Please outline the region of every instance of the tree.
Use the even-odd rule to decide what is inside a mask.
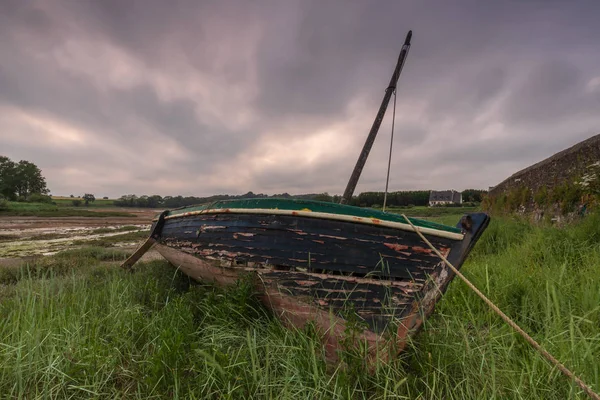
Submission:
[[[332,200],[332,196],[330,196],[326,191],[325,193],[321,193],[314,196],[314,200],[327,202],[331,202]]]
[[[31,194],[47,195],[49,191],[46,186],[45,178],[42,176],[41,171],[36,165],[28,161],[22,160],[17,163],[12,162],[10,159],[4,156],[0,156],[0,193],[9,199],[14,200],[18,198],[27,200]]]
[[[82,197],[85,202],[85,205],[88,206],[90,202],[94,202],[95,200],[95,196],[92,194],[87,193],[82,196],[84,197]]]
[[[463,201],[470,202],[480,202],[483,200],[483,196],[488,192],[485,190],[471,189],[467,189],[462,192],[462,195]]]
[[[9,200],[16,200],[16,189],[15,191],[16,183],[15,179],[16,169],[16,164],[9,159],[10,158],[4,156],[0,156],[0,194]]]
[[[147,198],[147,206],[151,208],[155,208],[160,207],[160,206],[162,203],[162,197],[159,195],[152,195]]]
[[[42,194],[47,194],[49,191],[46,186],[45,178],[42,176],[41,171],[36,165],[28,161],[22,160],[16,165],[16,190],[18,197],[22,197],[26,199],[33,193]]]

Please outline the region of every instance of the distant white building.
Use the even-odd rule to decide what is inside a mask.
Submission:
[[[448,204],[462,204],[462,196],[461,192],[458,192],[454,190],[438,191],[433,191],[433,189],[430,193],[429,202],[429,206],[443,205]]]

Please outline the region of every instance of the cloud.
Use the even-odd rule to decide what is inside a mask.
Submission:
[[[342,192],[373,121],[407,30],[414,29],[413,44],[398,86],[397,110],[390,186],[392,190],[485,187],[495,184],[514,172],[600,131],[600,98],[597,41],[600,31],[594,17],[600,9],[596,2],[580,2],[576,6],[558,2],[497,3],[381,2],[374,8],[370,3],[333,1],[250,2],[144,1],[25,2],[6,0],[0,18],[0,153],[16,160],[28,159],[41,167],[53,194],[90,193],[112,196],[125,194],[200,195],[253,191],[271,193]],[[392,104],[391,104],[356,190],[383,190],[389,147]]]

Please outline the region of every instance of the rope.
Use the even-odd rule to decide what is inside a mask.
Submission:
[[[421,238],[436,254],[445,264],[495,312],[509,325],[515,330],[550,363],[555,366],[566,376],[571,379],[593,400],[600,400],[600,396],[596,393],[579,378],[542,347],[530,336],[505,314],[490,300],[481,292],[463,275],[449,262],[413,224],[403,213],[402,215],[404,218]]]
[[[388,163],[386,183],[384,198],[382,211],[385,212],[387,199],[389,180],[390,171],[392,154],[393,141],[396,109],[396,91],[394,88],[394,96],[393,115],[392,120],[391,137]]]
[[[398,78],[396,78],[395,81],[396,82],[393,87],[391,86],[385,90],[393,89],[394,99],[393,114],[391,134],[390,148],[388,164],[386,183],[386,187],[384,196],[384,200],[383,204],[382,211],[385,212],[387,199],[389,180],[392,153],[393,139],[394,129],[396,110],[396,100],[397,82]],[[399,70],[399,75],[403,68],[410,49],[410,45],[406,49],[406,53]]]

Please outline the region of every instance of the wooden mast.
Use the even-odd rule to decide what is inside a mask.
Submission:
[[[412,35],[412,30],[410,30],[407,35],[399,56],[395,70],[386,91],[381,105],[371,129],[353,171],[341,200],[341,204],[346,204],[350,202],[360,176],[380,127],[390,99],[394,91],[407,55],[410,47],[410,43]]]

